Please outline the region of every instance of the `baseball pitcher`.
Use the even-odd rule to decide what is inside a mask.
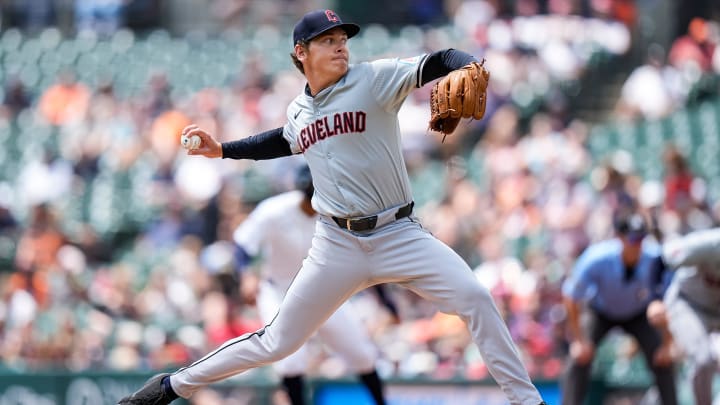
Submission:
[[[350,65],[347,41],[361,30],[356,24],[344,23],[332,10],[317,10],[304,15],[294,28],[292,60],[308,81],[305,88],[287,108],[287,124],[243,140],[221,143],[195,124],[184,128],[182,137],[200,137],[199,146],[188,153],[213,158],[252,159],[270,159],[302,153],[311,169],[315,188],[311,204],[319,214],[310,250],[273,320],[262,329],[229,341],[200,360],[171,374],[160,374],[152,378],[135,393],[121,400],[120,404],[167,404],[178,396],[188,398],[200,388],[252,368],[278,361],[294,352],[351,296],[361,290],[380,283],[398,283],[436,304],[443,312],[456,314],[465,321],[493,377],[513,405],[538,405],[544,401],[531,381],[504,322],[487,290],[477,281],[469,267],[458,254],[430,234],[412,214],[413,200],[403,155],[397,114],[403,102],[412,90],[438,79],[430,127],[446,134],[452,132],[460,119],[482,117],[489,75],[482,64],[469,54],[453,49],[448,49],[407,59],[385,59]]]

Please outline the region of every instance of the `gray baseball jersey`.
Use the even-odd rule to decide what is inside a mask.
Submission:
[[[720,227],[715,229],[699,231],[665,243],[663,249],[663,258],[668,265],[678,269],[672,282],[677,286],[679,292],[701,307],[711,311],[715,311],[720,317]]]
[[[407,204],[411,201],[411,192],[401,148],[401,140],[397,113],[406,97],[418,84],[419,65],[425,60],[425,56],[405,59],[384,59],[350,66],[348,72],[338,83],[323,90],[314,97],[304,93],[295,98],[288,108],[288,121],[284,128],[284,134],[294,153],[303,153],[313,174],[314,189],[313,206],[319,213],[327,216],[354,217],[374,214],[390,208]]]

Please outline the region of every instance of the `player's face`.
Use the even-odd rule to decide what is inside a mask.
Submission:
[[[340,78],[346,73],[348,68],[349,52],[347,46],[347,33],[341,28],[335,28],[325,33],[321,34],[310,42],[306,56],[305,65],[306,72],[312,72],[317,75],[329,78]]]

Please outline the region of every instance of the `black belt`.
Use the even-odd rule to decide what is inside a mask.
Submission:
[[[332,217],[336,224],[342,228],[359,232],[371,230],[376,227],[378,219],[378,215],[358,218],[344,218]],[[413,210],[414,202],[412,202],[398,209],[395,215],[395,220],[410,216]]]

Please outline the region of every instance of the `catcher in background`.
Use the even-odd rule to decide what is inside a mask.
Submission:
[[[668,266],[677,270],[664,298],[667,322],[675,343],[684,356],[688,369],[688,374],[695,400],[695,405],[711,405],[713,379],[719,368],[717,353],[712,350],[711,334],[720,332],[720,227],[708,230],[697,231],[669,241],[663,245],[663,259]],[[663,313],[659,312],[655,315],[664,322]]]
[[[246,267],[257,258],[260,279],[256,303],[262,322],[271,322],[281,303],[286,291],[299,269],[310,247],[318,215],[310,204],[314,188],[308,166],[302,166],[296,174],[295,184],[296,190],[282,193],[264,200],[253,210],[245,221],[234,231],[233,238],[238,248],[240,261]],[[377,350],[364,326],[354,313],[350,304],[346,302],[318,329],[317,336],[345,361],[346,366],[357,373],[360,380],[367,388],[376,405],[385,405],[382,383],[375,369]],[[281,379],[292,405],[302,405],[306,403],[304,375],[308,366],[308,349],[304,346],[294,353],[273,364]]]
[[[398,283],[435,303],[441,311],[457,315],[465,321],[490,373],[513,405],[538,405],[544,401],[532,382],[491,295],[479,282],[463,259],[425,229],[412,214],[414,204],[407,171],[402,152],[397,114],[407,96],[415,89],[443,76],[463,76],[466,83],[477,83],[476,91],[465,101],[466,93],[450,95],[463,100],[448,106],[463,106],[462,116],[475,108],[464,110],[465,105],[484,104],[488,75],[473,64],[473,68],[460,69],[478,60],[463,51],[448,49],[405,59],[385,59],[350,65],[347,40],[359,32],[360,26],[345,23],[331,10],[318,10],[306,14],[296,25],[293,32],[293,62],[307,80],[305,88],[287,107],[287,120],[284,126],[236,141],[220,143],[212,135],[195,125],[186,126],[181,137],[201,137],[200,146],[188,153],[212,158],[251,159],[270,159],[302,153],[312,172],[315,189],[311,204],[319,216],[310,250],[287,292],[273,321],[257,332],[230,340],[200,360],[171,374],[160,374],[152,378],[135,393],[121,400],[121,404],[165,404],[180,396],[187,398],[202,387],[252,368],[277,361],[293,353],[353,294],[376,284]],[[437,128],[447,134],[460,118],[451,116],[436,119]],[[442,80],[437,94],[442,94]]]

